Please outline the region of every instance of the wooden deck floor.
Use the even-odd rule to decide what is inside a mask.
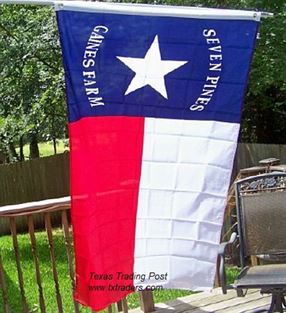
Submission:
[[[269,295],[261,295],[259,291],[253,290],[249,290],[245,297],[237,297],[236,291],[232,290],[225,295],[222,294],[219,288],[209,292],[203,292],[178,299],[167,303],[156,304],[156,313],[215,313],[251,313],[257,310],[269,308],[271,299]],[[132,313],[138,313],[140,310],[133,310]]]

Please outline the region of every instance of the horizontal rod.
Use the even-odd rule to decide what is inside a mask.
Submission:
[[[25,4],[44,5],[55,5],[56,3],[60,3],[63,1],[57,0],[19,0],[0,0],[0,4]],[[261,16],[262,18],[266,18],[273,17],[274,15],[273,13],[267,12],[261,12]],[[70,1],[70,4],[72,4],[72,1]],[[88,1],[83,1],[86,2]],[[109,2],[111,1],[106,1]]]
[[[270,18],[274,17],[274,14],[269,12],[261,12],[261,17],[263,18],[267,18],[272,17]]]
[[[0,4],[23,4],[46,5],[54,5],[56,1],[39,0],[0,0]]]

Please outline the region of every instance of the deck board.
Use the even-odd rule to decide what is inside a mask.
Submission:
[[[222,294],[220,288],[217,288],[210,292],[204,292],[176,299],[176,300],[165,303],[160,303],[155,305],[156,313],[251,313],[257,309],[267,309],[270,305],[270,295],[261,295],[259,290],[249,290],[245,297],[237,297],[236,290],[231,290],[225,295]],[[139,313],[140,309],[136,309],[129,312],[135,313]]]

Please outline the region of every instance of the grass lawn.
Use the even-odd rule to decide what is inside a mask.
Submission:
[[[41,142],[37,145],[39,146],[40,157],[51,156],[49,155],[54,155],[54,149],[52,140],[47,142]],[[66,145],[65,147],[65,140],[57,140],[57,153],[62,153],[66,150],[70,150],[69,149]],[[25,145],[23,149],[24,151],[25,160],[28,160],[29,158],[29,144]],[[19,153],[19,148],[16,148],[17,153]]]
[[[20,234],[18,237],[25,288],[26,296],[30,310],[30,312],[40,312],[38,297],[38,289],[35,278],[35,273],[29,238],[28,234]],[[36,235],[42,282],[43,289],[47,313],[53,313],[57,312],[57,308],[54,285],[52,277],[52,272],[49,251],[47,243],[47,237],[45,232],[37,232]],[[12,312],[22,312],[21,303],[14,252],[11,237],[9,236],[2,236],[0,242],[0,249],[3,260],[9,296],[9,302],[12,307]],[[62,296],[64,312],[70,313],[74,311],[73,307],[70,278],[69,278],[67,261],[63,237],[61,230],[54,230],[54,237],[55,252],[60,285],[60,291]],[[163,302],[187,295],[192,293],[188,291],[176,290],[164,290],[153,292],[155,302]],[[128,302],[129,308],[135,308],[139,306],[139,299],[137,294],[133,294],[128,297]],[[2,301],[2,293],[0,293],[0,312],[3,306]],[[80,312],[90,312],[90,310],[82,307]],[[232,277],[238,270],[231,270]]]

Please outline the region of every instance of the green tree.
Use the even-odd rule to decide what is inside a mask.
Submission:
[[[146,2],[151,3],[175,5],[196,6],[220,8],[239,9],[247,9],[274,13],[274,18],[262,19],[259,36],[250,72],[249,82],[246,94],[243,114],[240,140],[244,142],[273,143],[282,144],[286,144],[286,125],[285,121],[286,117],[286,67],[283,65],[286,64],[286,0],[178,0],[136,0],[131,2],[143,3]]]
[[[274,13],[274,17],[263,20],[261,24],[260,32],[256,50],[254,56],[246,99],[245,108],[243,114],[243,119],[241,141],[251,141],[265,143],[269,143],[286,144],[286,139],[285,135],[286,131],[286,68],[282,65],[286,63],[286,37],[285,33],[286,25],[286,1],[260,1],[251,1],[252,5],[267,11]]]
[[[30,158],[39,157],[38,140],[55,140],[64,136],[66,129],[66,116],[62,65],[57,30],[55,23],[54,14],[51,8],[35,6],[3,5],[0,8],[1,13],[0,18],[0,64],[3,65],[0,70],[1,79],[0,86],[0,116],[6,120],[0,129],[0,135],[5,145],[5,150],[10,156],[10,160],[22,160],[24,155],[16,155],[15,145],[22,147],[25,142],[30,142]]]
[[[1,77],[0,86],[0,116],[3,120],[0,124],[0,131],[1,149],[9,155],[11,160],[23,160],[23,154],[17,155],[15,145],[22,147],[25,142],[29,142],[31,147],[31,157],[38,156],[37,144],[38,140],[55,140],[63,136],[66,132],[66,111],[64,91],[63,75],[57,29],[55,24],[54,13],[51,8],[35,6],[1,5],[0,26],[0,73]],[[286,67],[282,65],[286,64],[286,2],[282,0],[178,0],[135,0],[131,2],[165,4],[259,10],[275,13],[273,18],[263,19],[251,69],[249,82],[246,95],[242,124],[241,141],[273,143],[286,143],[285,133],[286,129],[285,117],[286,111]]]

